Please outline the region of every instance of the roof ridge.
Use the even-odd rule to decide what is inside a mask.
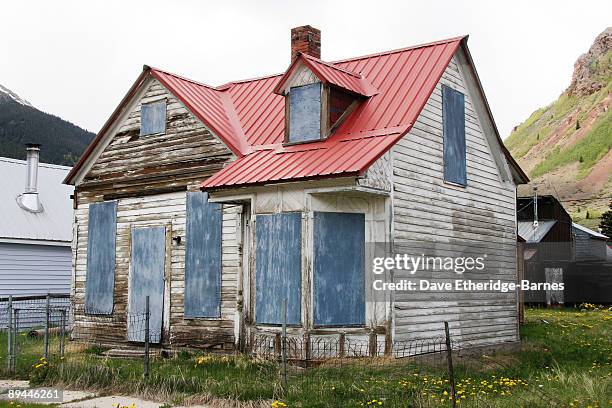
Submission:
[[[355,77],[359,79],[363,79],[364,77],[362,74],[354,72],[344,68],[337,66],[332,63],[324,61],[319,58],[314,57],[307,54],[300,54],[305,57],[304,58],[315,61],[315,62],[320,63],[324,65],[342,72]]]
[[[216,87],[215,89],[222,91],[231,87],[232,85],[244,83],[258,81],[267,79],[278,76],[281,76],[285,73],[276,73],[278,74],[273,74],[256,77],[239,80],[230,81]]]
[[[335,64],[358,60],[392,54],[427,47],[453,42],[464,39],[468,37],[468,35],[463,35],[450,38],[427,43],[424,43],[406,47],[384,51],[365,55],[337,60],[329,63],[331,64]]]
[[[177,78],[200,86],[203,86],[212,90],[219,90],[216,87],[209,85],[205,83],[194,80],[175,73],[154,67],[145,65],[145,68],[149,68],[151,70],[157,71]]]
[[[362,74],[353,72],[342,67],[336,66],[335,64],[386,55],[426,47],[457,41],[468,37],[468,34],[436,41],[409,46],[401,48],[389,50],[353,57],[332,61],[327,61],[305,54],[301,54],[307,57],[332,68],[337,69],[358,78],[364,78]],[[242,83],[253,82],[267,79],[278,76],[282,76],[284,72],[243,79],[229,81],[217,86],[214,86],[179,75],[165,70],[150,66],[145,66],[151,69],[162,72],[180,79],[218,91],[223,91],[229,88],[233,85]]]

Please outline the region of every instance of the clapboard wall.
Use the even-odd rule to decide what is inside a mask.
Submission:
[[[449,65],[412,129],[393,149],[392,159],[393,175],[393,244],[396,253],[406,253],[418,256],[423,253],[432,256],[457,256],[459,251],[465,251],[473,256],[486,255],[485,270],[458,275],[453,272],[431,271],[416,277],[436,282],[451,282],[456,278],[478,281],[497,279],[508,282],[516,282],[515,185],[502,179],[490,144],[483,130],[483,119],[474,103],[474,82],[461,67],[465,57],[460,49]],[[447,291],[441,292],[418,291],[398,294],[394,304],[394,336],[395,340],[428,338],[443,334],[443,321],[449,321],[452,335],[473,343],[491,343],[518,340],[516,293]],[[442,83],[465,94],[465,118],[467,154],[467,186],[463,187],[444,182],[442,100]],[[414,278],[401,272],[396,275],[396,280]]]
[[[52,293],[69,293],[70,289],[71,265],[71,251],[69,246],[36,245],[12,243],[0,243],[0,297],[11,295],[30,295]]]
[[[605,239],[600,239],[594,238],[587,232],[573,226],[572,231],[574,236],[575,260],[580,261],[589,260],[593,261],[594,260],[602,261],[607,259],[607,244]]]
[[[221,314],[220,318],[185,318],[183,305],[186,229],[186,203],[187,191],[199,191],[199,184],[234,158],[233,154],[198,120],[156,80],[148,79],[115,133],[111,135],[106,148],[93,164],[76,188],[75,233],[73,239],[73,272],[72,299],[75,309],[74,338],[113,345],[127,342],[127,321],[132,228],[149,226],[164,226],[166,231],[164,308],[162,341],[164,345],[212,348],[232,348],[235,340],[236,285],[239,263],[237,236],[241,207],[228,205],[223,207],[222,235],[223,247],[222,257]],[[85,297],[87,266],[88,215],[90,203],[117,200],[116,256],[113,301],[113,313],[108,316],[90,316],[83,313]],[[166,130],[163,135],[139,136],[141,103],[165,100],[167,105]],[[173,241],[173,237],[181,237],[181,243]]]

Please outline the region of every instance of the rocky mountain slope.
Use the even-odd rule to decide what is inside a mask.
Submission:
[[[612,26],[600,34],[587,52],[579,57],[574,66],[574,72],[569,86],[555,102],[534,112],[528,119],[516,127],[505,142],[513,155],[532,180],[529,186],[520,186],[519,195],[530,195],[534,186],[538,186],[539,193],[556,195],[562,202],[575,221],[595,229],[599,218],[612,198],[612,116],[610,109],[612,98]]]
[[[25,143],[38,143],[42,144],[41,157],[42,162],[72,166],[95,135],[79,127],[56,116],[45,113],[35,108],[27,101],[0,84],[0,156],[21,159],[25,159]]]

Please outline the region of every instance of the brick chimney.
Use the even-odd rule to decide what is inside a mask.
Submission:
[[[308,25],[297,27],[291,29],[291,61],[294,61],[298,54],[300,52],[320,59],[321,55],[321,31]]]

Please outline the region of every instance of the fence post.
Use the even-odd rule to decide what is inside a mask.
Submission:
[[[150,322],[149,307],[149,296],[146,296],[145,301],[145,327],[144,357],[144,376],[146,379],[149,375],[149,343],[150,339],[149,338],[150,334],[149,329]]]
[[[12,308],[12,295],[9,295],[7,307],[7,332],[8,337],[7,352],[8,357],[7,361],[8,371],[12,373],[13,363],[13,344],[12,333],[13,329],[12,314],[13,313]]]
[[[65,326],[67,321],[66,316],[66,310],[62,309],[61,311],[60,320],[60,356],[62,357],[64,356],[65,348]]]
[[[13,312],[13,327],[12,346],[13,370],[17,369],[16,368],[16,363],[17,357],[19,353],[18,347],[19,329],[19,309],[14,307]]]
[[[47,293],[46,300],[46,317],[45,322],[44,343],[44,357],[47,361],[48,358],[49,346],[49,336],[50,314],[50,297],[49,293]]]
[[[448,373],[452,406],[454,408],[456,408],[456,399],[455,390],[454,375],[452,359],[452,352],[450,335],[448,322],[445,321],[444,324],[445,328],[446,346],[447,357],[448,369]]]
[[[282,351],[283,373],[283,386],[284,390],[287,390],[287,329],[287,298],[283,298],[283,309],[282,332]]]
[[[345,351],[345,347],[346,337],[345,332],[341,332],[339,335],[339,341],[338,339],[339,344],[338,351],[338,356],[341,360],[342,359],[344,358],[346,353]]]

